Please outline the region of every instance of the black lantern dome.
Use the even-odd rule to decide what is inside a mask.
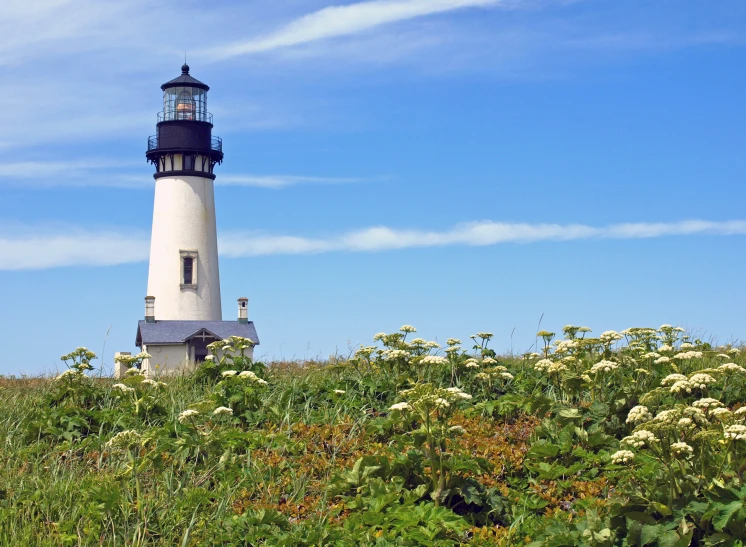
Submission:
[[[158,114],[157,134],[148,139],[147,159],[156,166],[155,178],[168,177],[180,175],[196,175],[214,179],[213,169],[215,164],[221,163],[223,158],[221,138],[212,136],[213,117],[207,110],[207,92],[210,87],[189,75],[189,66],[184,64],[180,76],[162,85],[163,95],[163,111]]]

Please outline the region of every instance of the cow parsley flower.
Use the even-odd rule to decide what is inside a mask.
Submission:
[[[465,368],[473,369],[477,369],[480,367],[479,366],[478,362],[474,361],[467,361],[464,366],[465,366]]]
[[[601,372],[610,372],[618,368],[618,364],[614,362],[606,360],[602,360],[591,367],[590,372],[595,374]]]
[[[230,408],[222,406],[220,406],[213,411],[213,415],[216,416],[232,416],[234,411]]]
[[[567,366],[562,363],[553,363],[548,367],[547,371],[550,375],[553,374],[559,374],[568,370]]]
[[[493,333],[485,332],[478,332],[476,336],[485,340],[489,340],[490,339],[494,336]]]
[[[205,358],[206,361],[213,361],[215,360],[215,356],[211,354],[209,356],[208,354]]]
[[[150,379],[146,379],[142,380],[141,385],[146,385],[152,387],[159,387],[159,383],[154,380]]]
[[[674,349],[671,345],[667,344],[662,344],[658,349],[659,352],[663,353],[668,352],[672,352]]]
[[[728,419],[733,413],[728,409],[723,407],[719,407],[713,409],[710,414],[720,420]]]
[[[72,369],[68,369],[56,377],[56,380],[60,380],[69,379],[69,380],[78,379],[84,377],[84,374],[78,370]]]
[[[433,401],[436,408],[447,408],[451,405],[450,404],[446,399],[439,397]],[[471,399],[471,396],[467,397]]]
[[[259,378],[257,376],[253,371],[246,370],[241,372],[238,375],[239,378],[248,378],[252,380]]]
[[[693,402],[692,405],[693,407],[705,409],[712,409],[724,406],[720,401],[712,398],[702,398]]]
[[[621,443],[636,448],[641,448],[647,445],[650,445],[654,443],[659,442],[656,436],[652,432],[645,430],[640,430],[627,437],[622,439]]]
[[[456,345],[452,345],[443,350],[448,354],[457,354],[460,350],[461,352],[461,346]]]
[[[678,420],[679,416],[678,411],[672,409],[660,411],[654,418],[655,422],[668,423],[672,423]]]
[[[462,435],[466,433],[466,431],[463,427],[459,425],[455,425],[448,428],[448,432],[457,435]]]
[[[422,338],[413,338],[410,343],[415,346],[419,346],[424,345],[426,344],[426,340],[425,340]]]
[[[671,374],[665,377],[661,382],[661,386],[666,387],[670,386],[680,381],[686,381],[687,377],[682,374],[675,373],[677,374]]]
[[[654,359],[660,358],[662,356],[658,353],[654,352],[649,352],[644,355],[643,354],[643,358]]]
[[[619,340],[623,339],[623,335],[613,330],[603,332],[599,337],[602,343],[609,344]]]
[[[445,357],[439,356],[429,355],[422,358],[420,362],[421,364],[432,365],[443,365],[448,363],[448,361]]]
[[[729,438],[735,440],[746,440],[746,426],[738,424],[734,425],[727,427],[724,434],[726,438]]]
[[[683,429],[683,428],[687,428],[694,425],[692,419],[690,418],[682,418],[678,420],[677,425],[679,427]]]
[[[425,343],[424,347],[428,349],[437,349],[441,347],[437,342],[433,341],[429,341]]]
[[[719,358],[729,359],[732,358],[729,355],[722,353],[718,354],[715,356]]]
[[[706,389],[707,385],[715,383],[717,381],[711,375],[704,373],[696,373],[689,378],[689,382],[697,389]]]
[[[399,329],[401,332],[408,333],[413,333],[418,332],[416,328],[410,325],[404,325]]]
[[[716,370],[729,374],[733,373],[734,374],[746,374],[746,370],[741,366],[734,363],[727,363],[720,365]]]
[[[181,412],[178,416],[178,421],[182,424],[187,423],[193,417],[199,415],[198,411],[193,409],[189,409]]]
[[[502,378],[506,380],[513,380],[514,378],[515,377],[511,374],[507,372],[502,372],[498,375]]]
[[[746,418],[746,406],[744,406],[734,411],[734,415],[740,418],[741,417],[742,417]]]
[[[396,411],[403,411],[408,410],[412,407],[406,402],[401,402],[393,405],[389,408],[389,410]]]
[[[335,388],[334,393],[338,395],[342,395],[346,393],[346,390],[336,389]]]
[[[621,464],[630,462],[635,459],[635,454],[628,450],[620,450],[611,455],[611,460],[613,464]]]
[[[668,357],[666,356],[662,356],[654,360],[654,363],[657,364],[662,364],[670,362],[672,360]]]
[[[671,444],[670,448],[674,456],[682,456],[689,459],[693,454],[693,448],[685,442],[677,442]]]
[[[222,377],[232,377],[237,375],[238,373],[237,371],[233,370],[226,370],[228,371],[223,371],[221,374]]]
[[[690,394],[695,387],[697,387],[692,384],[686,380],[681,380],[676,382],[671,386],[670,391],[673,394]]]
[[[447,345],[450,346],[454,346],[458,345],[462,343],[460,339],[453,338],[449,338],[447,341]]]
[[[137,444],[141,440],[141,435],[137,432],[133,430],[126,430],[116,434],[105,445],[110,448],[121,449],[127,449]]]
[[[378,332],[380,333],[375,334],[373,338],[374,341],[380,341],[384,339],[387,335],[383,332]]]
[[[117,383],[112,386],[112,389],[121,391],[123,393],[133,393],[136,391],[134,388],[126,386],[125,384]]]
[[[486,373],[482,372],[479,373],[475,375],[475,379],[482,381],[487,381],[490,379],[490,375]]]
[[[702,358],[702,352],[696,351],[688,351],[682,352],[674,356],[675,359],[687,360],[692,359],[697,359]]]
[[[540,372],[545,372],[554,364],[551,360],[545,359],[543,359],[533,364],[534,368],[534,369]]]
[[[740,353],[740,350],[736,348],[729,349],[727,353],[732,355],[736,355]]]
[[[486,357],[482,360],[482,364],[485,365],[496,365],[497,363],[498,362],[494,359],[490,357]]]
[[[472,399],[472,396],[469,394],[464,392],[459,388],[455,387],[451,387],[446,389],[446,390],[449,394],[453,395],[458,398],[465,399]]]
[[[400,359],[409,360],[410,355],[407,351],[398,349],[389,350],[385,351],[383,356],[385,360],[393,360]]]

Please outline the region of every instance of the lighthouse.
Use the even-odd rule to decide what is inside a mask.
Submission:
[[[180,76],[162,85],[163,95],[163,111],[158,114],[157,133],[148,139],[147,159],[155,166],[155,191],[148,280],[148,295],[155,297],[160,318],[166,320],[222,320],[214,191],[214,167],[223,161],[222,140],[212,135],[213,117],[207,110],[207,93],[210,87],[189,75],[189,66],[184,64]]]
[[[257,346],[259,342],[253,321],[248,321],[248,298],[238,298],[237,320],[223,321],[222,313],[214,191],[215,167],[223,162],[222,139],[212,135],[213,118],[207,109],[207,92],[211,88],[190,75],[190,66],[183,64],[180,76],[162,85],[163,109],[157,116],[156,134],[148,138],[146,158],[155,168],[155,190],[150,255],[144,318],[138,322],[136,345],[151,356],[142,363],[143,371],[148,375],[182,371],[206,360],[209,343],[235,336],[249,339]],[[246,355],[253,358],[253,346]]]

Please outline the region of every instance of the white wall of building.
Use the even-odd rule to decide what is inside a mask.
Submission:
[[[143,350],[152,357],[143,362],[142,369],[146,376],[150,377],[177,373],[190,370],[195,368],[187,352],[187,344],[175,344],[173,345],[156,345],[144,346]]]
[[[180,176],[156,179],[147,294],[155,297],[155,320],[222,320],[213,180],[197,176]],[[182,268],[181,251],[197,251],[196,270],[197,288],[182,287]]]

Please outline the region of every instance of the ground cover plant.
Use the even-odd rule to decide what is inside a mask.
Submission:
[[[490,347],[492,333],[478,333],[465,343],[452,338],[441,344],[418,337],[415,328],[406,324],[396,333],[380,333],[346,359],[332,358],[322,363],[257,363],[245,357],[253,342],[238,337],[212,345],[212,356],[193,375],[148,379],[138,370],[146,354],[121,359],[129,369],[121,381],[96,377],[94,354],[82,347],[61,358],[69,369],[55,378],[28,380],[0,379],[0,545],[40,545],[453,546],[457,545],[606,546],[743,545],[746,532],[746,371],[741,348],[711,346],[670,325],[605,332],[596,337],[587,327],[566,326],[561,336],[543,330],[537,334],[537,351],[519,356],[498,356]]]

